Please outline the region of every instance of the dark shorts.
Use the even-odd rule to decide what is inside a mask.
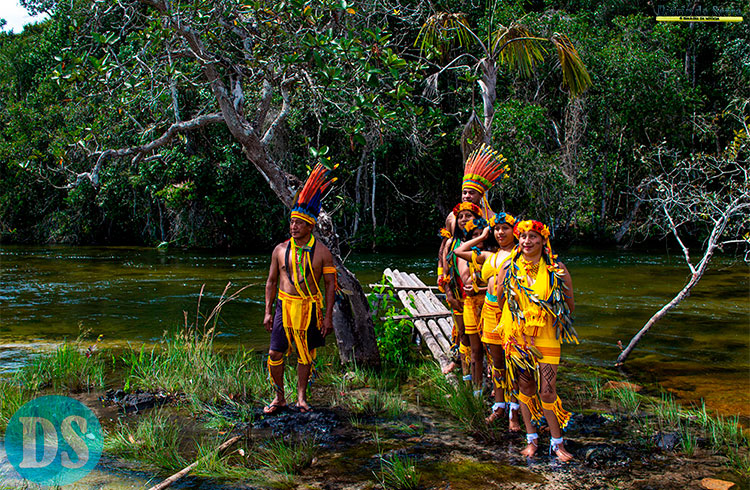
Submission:
[[[270,346],[269,350],[286,353],[289,347],[289,344],[283,324],[283,313],[280,299],[277,299],[274,319],[271,334]],[[311,352],[315,349],[325,345],[325,339],[320,332],[317,326],[317,311],[313,307],[310,323],[307,330],[307,339],[308,347]]]

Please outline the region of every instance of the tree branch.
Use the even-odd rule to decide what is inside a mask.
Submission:
[[[255,132],[259,135],[268,112],[270,108],[273,95],[273,86],[267,79],[263,79],[263,88],[260,101],[257,108],[252,125]]]
[[[160,137],[144,145],[119,149],[111,149],[98,153],[97,161],[91,171],[76,174],[76,180],[64,187],[69,189],[78,186],[84,179],[88,179],[97,188],[99,184],[99,173],[104,163],[107,159],[135,155],[131,163],[137,163],[149,152],[166,145],[174,139],[178,134],[195,130],[202,127],[215,123],[223,122],[223,116],[219,113],[212,113],[214,114],[202,115],[190,120],[172,124]],[[95,152],[92,156],[97,155]]]
[[[281,110],[263,136],[260,142],[264,145],[268,145],[274,136],[276,128],[282,123],[291,110],[289,87],[300,78],[296,75],[283,81],[280,88],[283,101],[282,108]]]
[[[672,231],[675,238],[682,249],[685,257],[686,262],[691,271],[691,273],[695,274],[696,270],[691,262],[688,248],[684,244],[681,239],[677,230],[677,226],[674,222],[666,205],[662,206],[664,214],[670,222],[670,227]]]

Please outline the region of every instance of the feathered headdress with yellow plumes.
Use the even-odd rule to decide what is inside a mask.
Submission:
[[[508,166],[502,165],[508,160],[487,145],[483,144],[471,153],[466,162],[462,186],[462,189],[469,188],[475,190],[483,195],[496,183],[502,178],[504,173],[508,170]]]
[[[329,186],[338,179],[329,176],[338,167],[338,163],[331,170],[321,164],[317,164],[314,168],[301,190],[297,193],[294,205],[291,212],[291,218],[299,218],[311,224],[315,224],[320,211],[322,195]]]

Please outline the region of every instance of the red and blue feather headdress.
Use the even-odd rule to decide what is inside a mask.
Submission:
[[[320,211],[321,205],[322,195],[329,186],[338,179],[329,177],[334,169],[338,167],[338,163],[331,170],[321,164],[317,164],[314,168],[301,190],[297,193],[294,206],[292,207],[291,218],[299,218],[311,224],[315,224]]]

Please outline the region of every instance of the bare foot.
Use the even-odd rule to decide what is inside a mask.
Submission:
[[[456,363],[454,362],[450,362],[444,369],[443,367],[442,372],[445,376],[446,375],[454,370],[456,366]]]
[[[537,450],[537,445],[535,444],[529,443],[531,444],[527,444],[526,448],[520,452],[522,455],[528,458],[533,458]]]
[[[504,410],[505,409],[501,408],[493,412],[487,417],[485,419],[486,424],[490,425],[504,414]]]
[[[520,432],[521,430],[521,426],[518,419],[517,410],[516,412],[515,410],[513,415],[509,420],[509,431],[512,432]]]
[[[555,453],[557,457],[560,462],[566,462],[570,461],[574,458],[572,454],[567,451],[562,444],[560,444],[555,451]]]
[[[312,411],[312,408],[304,398],[299,397],[295,406],[301,413],[308,413],[306,412]]]

